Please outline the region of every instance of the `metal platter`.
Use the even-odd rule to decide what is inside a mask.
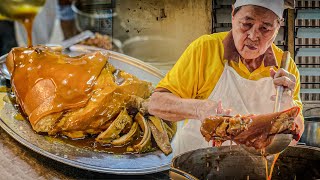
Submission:
[[[60,141],[52,140],[53,138],[35,133],[32,129],[28,121],[20,121],[15,119],[14,116],[17,112],[11,103],[4,103],[3,98],[7,93],[0,93],[0,126],[11,136],[16,140],[25,146],[36,152],[59,162],[83,169],[99,172],[116,174],[131,175],[148,174],[168,170],[172,159],[172,154],[166,157],[160,150],[153,152],[141,154],[117,155],[85,149],[73,146]],[[162,79],[163,75],[159,70],[136,59],[122,54],[110,51],[109,62],[118,68],[134,75],[143,80],[151,82],[155,85]],[[4,62],[6,56],[0,57],[0,62]],[[8,81],[1,77],[3,82]]]

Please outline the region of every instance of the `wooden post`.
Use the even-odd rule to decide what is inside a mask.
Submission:
[[[295,55],[295,35],[294,31],[295,25],[295,16],[294,14],[295,10],[293,9],[288,9],[287,24],[287,44],[288,50],[290,53],[292,58],[294,59]]]

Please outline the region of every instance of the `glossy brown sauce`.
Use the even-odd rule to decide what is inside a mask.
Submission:
[[[134,154],[138,153],[134,151],[133,148],[134,145],[139,143],[142,139],[142,136],[140,136],[128,144],[127,144],[123,146],[112,146],[111,144],[103,145],[95,141],[95,137],[87,137],[83,139],[77,139],[75,140],[65,137],[58,136],[60,137],[56,137],[55,136],[56,140],[60,140],[65,143],[68,144],[84,149],[87,149],[95,151],[104,152],[115,154]],[[130,151],[131,147],[133,151]]]
[[[87,102],[91,95],[91,91],[95,81],[106,63],[107,59],[103,54],[98,53],[72,58],[59,52],[56,52],[46,47],[34,47],[30,48],[14,48],[12,51],[14,68],[8,68],[13,69],[11,83],[21,106],[23,110],[28,116],[31,124],[36,124],[39,119],[51,113],[63,111],[67,109],[83,107]]]
[[[213,136],[215,132],[217,127],[224,121],[224,118],[222,117],[212,117],[210,118],[209,118],[203,121],[202,125],[201,126],[200,132],[201,130],[201,132],[204,136],[207,142],[208,142],[212,139],[212,135]]]
[[[270,172],[268,172],[269,168],[268,167],[268,162],[266,158],[267,157],[263,157],[263,159],[265,162],[266,178],[266,180],[270,180],[272,179],[272,175],[275,164],[280,154],[281,153],[278,153],[274,155],[274,158],[270,168]]]
[[[5,86],[0,86],[0,92],[7,92],[8,90],[9,89]]]
[[[269,171],[268,165],[268,161],[265,156],[262,156],[263,159],[262,160],[264,161],[265,165],[265,172],[266,180],[270,179],[269,178],[269,176],[268,169]]]
[[[27,14],[29,15],[25,15],[25,17],[23,21],[22,22],[25,28],[27,33],[28,41],[27,45],[28,47],[32,47],[33,46],[32,37],[32,30],[34,19],[36,14]]]
[[[36,12],[32,12],[28,13],[19,13],[11,15],[10,18],[19,21],[23,25],[27,33],[27,41],[28,39],[27,45],[28,47],[32,47],[33,43],[32,42],[32,30],[34,19],[37,14]]]

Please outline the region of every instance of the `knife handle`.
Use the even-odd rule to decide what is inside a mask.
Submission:
[[[78,43],[88,38],[93,37],[94,37],[95,34],[92,32],[88,30],[82,32],[81,33],[74,36],[68,39],[63,41],[62,43],[61,41],[61,46],[64,48],[68,48],[73,45]]]

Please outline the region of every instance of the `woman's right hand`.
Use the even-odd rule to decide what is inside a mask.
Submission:
[[[228,115],[231,113],[231,109],[224,109],[221,101],[218,102],[210,100],[204,100],[200,101],[198,106],[196,108],[196,112],[198,119],[202,121],[210,116],[223,115]]]

